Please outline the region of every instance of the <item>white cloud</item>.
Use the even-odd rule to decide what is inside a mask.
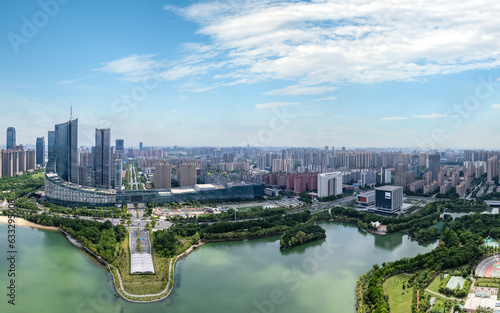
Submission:
[[[300,103],[292,102],[270,102],[268,103],[259,104],[255,105],[256,110],[257,109],[267,109],[271,108],[287,106],[297,105]]]
[[[330,86],[307,86],[295,85],[291,85],[281,89],[272,90],[264,93],[264,94],[269,95],[309,95],[320,94],[332,91],[336,89],[336,87]]]
[[[78,79],[69,80],[65,80],[57,82],[59,84],[71,84],[87,79],[93,77],[91,76],[83,76],[85,77],[76,78]]]
[[[337,99],[337,97],[333,96],[332,97],[328,97],[315,99],[309,100],[312,101],[328,101]]]
[[[491,107],[495,110],[500,110],[500,104],[493,104]]]
[[[445,118],[446,116],[442,114],[434,113],[426,115],[414,115],[414,117],[428,119],[438,119]]]
[[[381,119],[383,120],[405,120],[408,118],[404,117],[387,117],[385,118]]]
[[[500,2],[487,0],[458,3],[451,0],[436,1],[428,0],[417,2],[409,0],[376,2],[366,0],[318,1],[301,1],[251,0],[219,1],[215,0],[192,5],[182,8],[170,6],[164,7],[199,25],[198,34],[209,38],[208,44],[190,46],[191,54],[181,62],[210,62],[209,60],[224,60],[222,67],[228,72],[224,76],[225,80],[246,78],[247,82],[277,80],[290,80],[299,85],[310,86],[343,82],[370,83],[397,80],[412,81],[428,75],[455,73],[475,69],[490,69],[500,66],[500,21],[497,17],[500,13]],[[212,68],[195,74],[208,75]]]
[[[152,58],[156,55],[152,54],[140,55],[135,54],[119,59],[105,63],[102,67],[95,69],[105,73],[115,74],[119,74],[123,75],[123,80],[130,81],[141,81],[150,78],[154,73],[157,69],[161,67],[161,62],[155,60]]]

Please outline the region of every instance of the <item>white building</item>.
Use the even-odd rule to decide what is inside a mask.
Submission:
[[[331,173],[323,173],[318,175],[318,197],[321,198],[330,196],[334,196],[338,195],[342,193],[342,175],[336,171]]]

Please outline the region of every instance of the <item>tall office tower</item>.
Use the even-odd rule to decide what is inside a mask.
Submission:
[[[48,131],[48,152],[48,157],[49,159],[52,152],[53,152],[55,140],[55,131]]]
[[[110,134],[110,128],[106,129],[96,129],[95,137],[94,160],[94,183],[95,187],[100,188],[111,188],[111,157]]]
[[[55,163],[55,170],[59,177],[64,180],[78,185],[78,163],[77,165],[78,157],[78,118],[67,122],[55,125],[55,133],[54,148],[48,161],[47,166]]]
[[[116,151],[122,151],[123,153],[124,149],[124,139],[116,139],[115,148]]]
[[[177,172],[177,179],[179,183],[180,187],[189,186],[193,186],[196,184],[197,178],[196,164],[181,164],[178,169]]]
[[[171,166],[168,162],[164,164],[157,164],[155,167],[155,172],[153,178],[153,182],[155,189],[162,189],[171,188]]]
[[[16,144],[16,131],[14,127],[8,127],[7,130],[7,138],[6,143],[7,143],[6,147],[8,150],[13,148]]]
[[[494,156],[487,159],[487,181],[492,181],[498,174],[498,156]]]
[[[437,181],[438,179],[438,174],[440,170],[440,155],[436,153],[437,154],[430,154],[428,157],[429,169],[432,173],[432,179]]]
[[[113,151],[111,155],[111,186],[116,189],[120,189],[121,188],[121,172],[122,168],[121,167],[117,170],[117,166],[116,161],[119,160],[120,162],[120,166],[123,164],[123,151]],[[118,172],[120,174],[120,178],[119,181],[116,180]],[[111,150],[113,150],[112,147]]]
[[[120,190],[122,185],[122,174],[123,160],[121,159],[115,159],[114,164],[114,177],[115,175],[114,182],[114,188]]]
[[[139,145],[139,150],[142,151],[143,149],[143,142],[140,142]]]
[[[36,164],[43,168],[45,165],[45,142],[44,137],[38,137],[36,140]]]
[[[404,189],[406,186],[406,180],[407,164],[405,163],[397,163],[395,167],[395,180],[394,185],[398,186],[402,186]]]
[[[411,156],[411,162],[412,170],[414,171],[416,176],[419,177],[420,175],[420,156],[419,154],[415,154]]]

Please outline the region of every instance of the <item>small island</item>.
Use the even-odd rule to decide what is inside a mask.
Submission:
[[[326,231],[321,227],[317,225],[312,224],[304,226],[286,231],[282,236],[280,240],[280,247],[281,251],[287,251],[291,249],[296,246],[301,245],[308,242],[326,238]]]

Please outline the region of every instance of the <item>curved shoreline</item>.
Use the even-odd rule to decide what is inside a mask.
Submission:
[[[25,227],[29,227],[41,229],[45,230],[58,231],[59,231],[59,228],[54,226],[46,226],[38,224],[31,222],[19,217],[15,217],[14,220],[15,220],[15,224],[16,226]],[[0,219],[0,223],[9,224],[8,219],[9,221],[9,217],[1,214]]]
[[[169,296],[173,290],[174,285],[174,276],[171,270],[175,271],[175,266],[180,258],[186,256],[195,249],[205,244],[205,242],[201,242],[197,245],[193,245],[189,247],[186,251],[175,257],[175,262],[173,257],[170,262],[169,269],[169,277],[167,281],[167,284],[164,290],[156,294],[142,295],[138,295],[132,294],[128,292],[124,289],[119,269],[109,264],[107,266],[111,273],[113,278],[113,283],[118,294],[125,300],[130,302],[139,303],[148,303],[157,302],[163,300]],[[162,296],[158,299],[151,300],[137,301],[133,300],[126,297],[118,290],[113,269],[116,269],[116,273],[118,277],[120,288],[123,293],[130,297],[138,298],[155,297]],[[172,285],[169,283],[172,282]],[[166,294],[163,296],[161,295]]]

